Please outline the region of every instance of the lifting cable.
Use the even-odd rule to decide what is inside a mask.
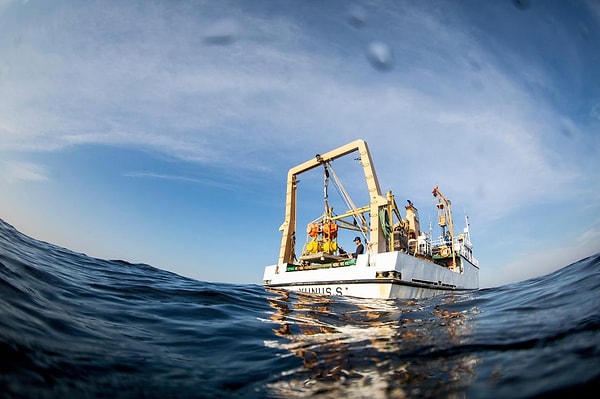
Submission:
[[[343,185],[334,170],[331,164],[328,163],[331,171],[331,175],[333,176],[334,184],[339,193],[348,209],[349,209],[355,212],[353,217],[356,224],[357,215],[361,225],[360,229],[363,233],[368,230],[368,226],[367,222],[362,213],[357,213],[357,208]]]

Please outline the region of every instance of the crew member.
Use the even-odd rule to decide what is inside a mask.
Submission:
[[[355,260],[359,254],[363,254],[364,250],[364,247],[362,243],[361,242],[361,238],[357,236],[357,237],[354,238],[354,241],[357,246],[355,251],[352,255],[352,256]]]
[[[452,244],[452,236],[450,232],[450,230],[446,231],[444,239],[445,239],[446,244],[451,246]]]

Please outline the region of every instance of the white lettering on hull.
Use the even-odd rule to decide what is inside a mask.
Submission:
[[[300,292],[315,294],[326,295],[344,296],[344,291],[342,287],[337,286],[335,287],[301,287],[297,290]],[[347,292],[347,287],[346,290]]]

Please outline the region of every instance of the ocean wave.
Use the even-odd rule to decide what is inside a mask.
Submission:
[[[3,397],[271,397],[368,398],[411,397],[533,398],[572,394],[583,395],[600,384],[600,254],[582,260],[547,275],[515,284],[419,300],[376,300],[320,296],[268,289],[259,286],[201,282],[143,264],[94,258],[28,237],[0,220],[0,391]]]

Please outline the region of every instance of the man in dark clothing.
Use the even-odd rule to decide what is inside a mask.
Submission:
[[[357,246],[355,251],[352,255],[352,257],[356,259],[359,254],[363,254],[364,250],[364,247],[361,241],[360,237],[356,236],[354,240]]]

